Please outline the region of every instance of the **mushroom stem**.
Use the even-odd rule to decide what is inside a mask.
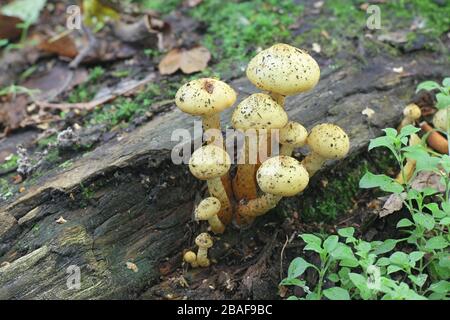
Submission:
[[[293,145],[283,144],[282,145],[280,149],[280,155],[282,155],[291,156],[293,151],[295,147]]]
[[[429,133],[427,140],[428,145],[433,149],[443,154],[448,154],[449,150],[448,144],[448,140],[444,137],[438,132],[433,129],[427,122],[423,122],[419,124],[421,128],[424,132]]]
[[[197,262],[200,267],[208,267],[210,264],[210,262],[207,256],[208,250],[208,248],[204,247],[200,247],[198,248],[197,257]]]
[[[202,233],[196,237],[195,242],[198,247],[197,258],[197,262],[200,267],[207,267],[210,265],[210,261],[207,256],[208,252],[208,248],[212,247],[213,243],[213,241],[211,237],[210,237],[208,233]]]
[[[406,158],[406,163],[401,172],[399,172],[395,180],[400,184],[404,184],[408,182],[412,177],[413,176],[416,165],[416,160],[415,160],[411,158]],[[409,142],[409,146],[412,146],[421,144],[421,140],[419,136],[416,134],[411,134]]]
[[[211,196],[217,198],[220,202],[221,206],[220,210],[217,214],[217,216],[223,223],[227,224],[231,220],[232,214],[232,210],[231,203],[220,177],[207,180],[208,189]]]
[[[275,207],[282,198],[282,196],[275,195],[266,193],[260,197],[255,199],[251,200],[244,204],[240,204],[237,209],[237,214],[245,220],[245,218],[252,218],[257,217],[266,213],[271,209]]]
[[[322,166],[327,159],[327,158],[323,157],[317,153],[312,151],[312,152],[305,157],[301,163],[309,173],[309,177],[313,176]]]
[[[257,190],[255,176],[255,170],[256,172],[255,164],[248,163],[250,158],[249,149],[249,140],[246,135],[244,143],[244,149],[241,155],[241,159],[243,159],[245,163],[238,164],[237,169],[236,175],[233,180],[233,190],[237,201],[244,199],[248,200],[253,199],[257,197]]]
[[[216,129],[220,130],[221,129],[220,122],[220,113],[215,113],[215,114],[204,116],[202,118],[202,122],[203,130],[206,131],[209,129]]]

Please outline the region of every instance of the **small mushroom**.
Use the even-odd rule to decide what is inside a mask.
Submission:
[[[238,214],[242,217],[244,221],[250,221],[255,217],[262,215],[276,206],[280,199],[284,196],[293,196],[301,192],[307,187],[309,180],[309,174],[299,161],[291,157],[285,155],[281,155],[269,159],[263,162],[257,172],[257,179],[259,187],[265,194],[258,198],[249,201],[245,204],[238,205]]]
[[[197,255],[192,251],[188,251],[184,254],[183,259],[184,261],[190,264],[192,268],[194,268],[198,267],[197,259]]]
[[[216,129],[220,130],[220,113],[233,105],[236,100],[236,92],[227,84],[219,80],[208,78],[200,78],[202,79],[193,80],[180,87],[175,96],[175,104],[184,112],[193,115],[202,117],[203,127],[204,131],[211,129]]]
[[[290,156],[295,148],[301,147],[305,145],[308,134],[306,129],[300,124],[296,122],[289,121],[287,125],[280,130],[279,135],[279,139],[281,146],[280,154]]]
[[[320,76],[320,69],[316,61],[304,50],[283,43],[279,43],[258,53],[249,63],[246,72],[248,78],[256,87],[269,92],[272,97],[283,107],[285,96],[289,95],[293,95],[310,90],[318,83]]]
[[[231,121],[234,128],[244,132],[247,130],[252,129],[257,131],[263,129],[269,130],[272,129],[279,129],[285,126],[288,120],[287,114],[281,106],[269,95],[261,93],[257,93],[249,96],[240,103],[233,112]],[[249,163],[250,153],[249,140],[247,135],[244,144],[244,149],[241,155],[245,160],[241,159],[238,165],[237,172],[233,182],[233,189],[237,200],[245,199],[249,200],[257,197],[256,191],[255,170],[256,163]],[[259,154],[259,144],[257,148]]]
[[[198,179],[207,181],[209,193],[220,201],[221,209],[218,215],[222,222],[225,224],[229,223],[232,215],[231,210],[231,204],[221,179],[221,177],[227,174],[231,165],[231,160],[227,152],[220,147],[213,145],[206,145],[196,150],[192,155],[189,162],[189,168],[192,174]]]
[[[215,233],[223,233],[225,229],[225,225],[221,222],[218,216],[221,207],[220,202],[217,198],[213,197],[209,197],[202,200],[197,207],[195,211],[195,218],[198,220],[204,220],[208,221],[212,231]]]
[[[421,117],[421,111],[420,107],[413,103],[411,103],[404,108],[403,113],[404,117],[400,124],[397,130],[401,130],[404,126],[411,124],[412,124]]]
[[[202,233],[196,237],[195,242],[195,243],[198,247],[197,258],[197,262],[200,267],[207,267],[210,265],[210,261],[207,255],[209,247],[210,249],[213,245],[213,241],[211,237],[208,233]]]
[[[447,133],[448,121],[447,115],[448,109],[439,109],[435,114],[432,121],[435,128],[441,130]]]
[[[314,175],[322,166],[325,161],[329,159],[340,159],[346,156],[349,150],[349,139],[347,135],[340,127],[333,124],[326,123],[314,126],[307,138],[307,144],[311,150],[310,154],[306,156],[302,163],[308,172],[310,177]]]

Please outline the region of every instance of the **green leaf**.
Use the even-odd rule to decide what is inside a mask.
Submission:
[[[40,12],[44,7],[47,1],[48,0],[16,0],[6,5],[1,8],[2,13],[9,16],[14,16],[19,18],[29,24],[33,24],[38,20]]]
[[[442,84],[444,87],[450,87],[450,77],[447,77],[443,79]]]
[[[323,246],[326,251],[330,253],[335,249],[337,245],[339,240],[338,236],[334,235],[331,235],[324,241]]]
[[[337,231],[339,235],[345,238],[352,237],[353,237],[355,230],[353,227],[348,227],[346,228],[338,229]]]
[[[373,253],[377,255],[383,254],[392,251],[395,247],[396,245],[399,240],[390,239],[386,239],[381,245],[377,247],[373,250]]]
[[[437,102],[436,107],[439,109],[445,109],[449,107],[450,105],[450,96],[442,93],[439,93],[437,94],[436,95]]]
[[[449,226],[450,224],[450,217],[446,217],[442,219],[439,223],[440,225]]]
[[[425,248],[429,250],[436,250],[443,249],[447,247],[449,243],[448,242],[443,236],[437,236],[430,239],[426,242]]]
[[[417,214],[413,214],[413,219],[415,223],[423,227],[429,231],[430,231],[434,228],[435,224],[435,220],[434,219],[431,215],[420,213],[415,213]]]
[[[420,287],[422,287],[426,281],[428,276],[427,274],[421,274],[416,276],[414,275],[408,275],[408,278],[415,284]]]
[[[418,85],[416,89],[416,93],[421,90],[425,90],[428,91],[436,89],[440,89],[441,87],[437,82],[433,81],[424,81]]]
[[[409,262],[409,258],[407,254],[403,252],[399,251],[395,252],[389,257],[389,259],[391,262],[392,263],[401,266],[408,266]]]
[[[280,285],[289,286],[293,286],[304,287],[306,284],[306,282],[302,280],[295,278],[285,278],[287,279],[283,279],[280,283]]]
[[[360,292],[360,293],[363,298],[367,299],[370,295],[371,290],[368,288],[367,283],[368,283],[367,279],[363,276],[359,274],[355,273],[349,273],[348,275],[351,281]]]
[[[302,241],[306,242],[308,244],[312,243],[316,244],[320,246],[322,242],[322,240],[318,237],[312,234],[303,234],[299,236],[304,240]]]
[[[359,183],[359,187],[367,189],[368,188],[374,188],[378,187],[382,190],[387,192],[396,193],[400,193],[404,190],[402,185],[401,185],[393,179],[387,176],[382,174],[378,175],[372,174],[371,172],[367,172],[361,179]]]
[[[296,257],[291,263],[288,269],[288,278],[292,279],[301,276],[305,271],[308,267],[311,267],[311,264],[306,261],[302,258],[300,257]]]
[[[350,300],[350,297],[348,291],[342,288],[338,287],[334,287],[326,289],[323,292],[324,296],[331,300]]]
[[[387,273],[389,274],[400,271],[401,269],[402,271],[402,267],[395,265],[389,265],[387,268]]]
[[[400,132],[398,136],[400,139],[404,137],[410,136],[411,134],[419,132],[421,129],[416,127],[412,125],[408,125],[404,127],[403,127]]]
[[[335,283],[339,281],[340,281],[340,279],[338,275],[339,274],[333,273],[328,275],[328,280]]]
[[[409,254],[409,259],[410,261],[415,263],[416,262],[423,258],[423,257],[425,254],[424,252],[418,251],[414,251],[410,253]]]
[[[398,222],[396,226],[397,228],[408,227],[413,225],[413,221],[412,223],[409,219],[406,218],[404,218],[402,219]]]
[[[390,262],[389,258],[383,257],[379,259],[378,260],[376,264],[378,266],[383,267],[381,266],[386,266],[390,265],[391,262]]]
[[[443,280],[439,281],[439,282],[431,284],[429,288],[432,291],[438,293],[446,293],[450,292],[450,282]]]

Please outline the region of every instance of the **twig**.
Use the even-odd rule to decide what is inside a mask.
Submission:
[[[284,279],[283,278],[283,260],[284,252],[287,246],[293,239],[297,233],[298,232],[293,232],[293,233],[290,238],[286,234],[286,240],[282,248],[280,255],[280,280]]]

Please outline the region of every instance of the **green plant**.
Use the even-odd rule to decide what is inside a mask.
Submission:
[[[398,133],[395,129],[389,128],[384,130],[386,134],[370,141],[369,150],[379,147],[385,147],[392,153],[399,166],[405,182],[401,183],[386,175],[367,172],[360,181],[360,188],[377,188],[401,198],[411,217],[401,219],[396,226],[406,235],[402,238],[368,242],[355,237],[353,228],[338,229],[338,235],[330,235],[324,240],[317,236],[310,234],[300,235],[306,244],[303,251],[312,251],[319,255],[321,265],[317,266],[299,257],[294,259],[289,267],[287,278],[282,280],[281,285],[293,285],[302,287],[306,293],[305,299],[351,299],[444,299],[449,297],[450,285],[450,254],[445,250],[449,247],[450,203],[449,199],[450,181],[450,156],[444,155],[430,154],[423,144],[408,146],[409,136],[416,133],[419,129],[410,125],[405,127]],[[441,195],[436,187],[413,188],[411,181],[422,171],[430,172],[438,175],[445,190]],[[314,289],[310,289],[305,281],[298,278],[309,268],[314,269],[318,274],[318,282]],[[405,179],[404,164],[407,158],[416,160],[416,167],[410,180]],[[402,251],[393,251],[397,245],[402,245]],[[324,289],[324,285],[330,283],[335,285]]]
[[[0,90],[0,96],[11,95],[12,95],[13,99],[18,95],[21,94],[25,94],[31,97],[31,98],[35,98],[33,97],[41,91],[37,89],[29,89],[25,87],[12,84],[8,86],[1,89]]]
[[[436,90],[440,91],[436,95],[436,101],[437,99],[436,107],[439,109],[447,109],[447,127],[446,125],[447,133],[446,131],[447,137],[450,137],[450,110],[449,112],[450,106],[450,77],[446,77],[442,82],[442,85],[434,81],[427,81],[420,83],[417,87],[416,92],[422,90],[431,91]],[[449,155],[450,153],[450,139],[447,139],[449,147]]]

